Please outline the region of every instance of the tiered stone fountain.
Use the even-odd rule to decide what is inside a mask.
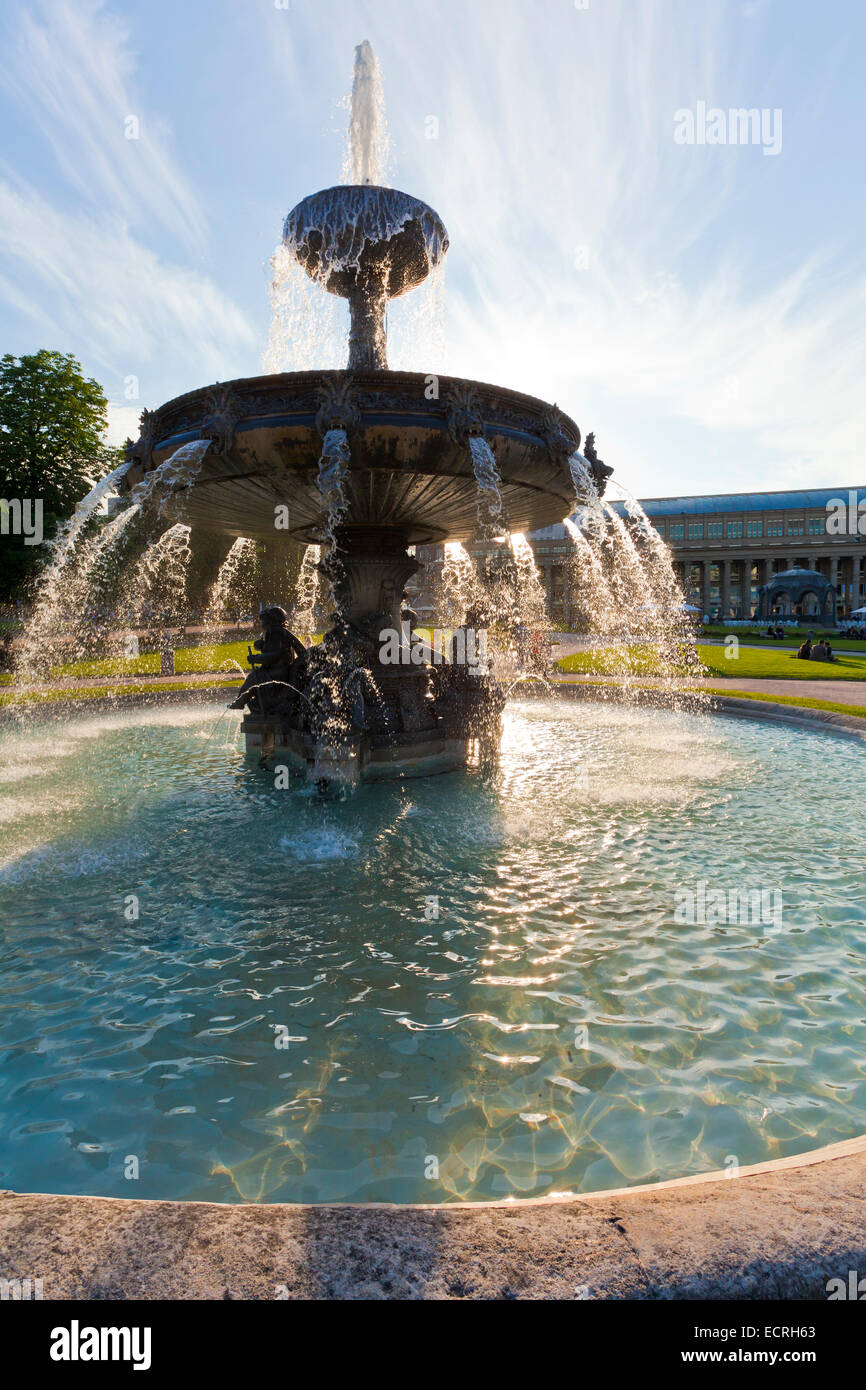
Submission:
[[[122,485],[131,490],[183,445],[211,441],[184,499],[184,518],[194,527],[228,536],[323,545],[335,611],[334,627],[322,647],[303,657],[283,634],[279,614],[273,615],[263,665],[242,698],[249,707],[243,726],[249,748],[282,755],[319,778],[335,770],[358,777],[436,772],[464,764],[472,739],[497,729],[500,696],[489,676],[465,666],[382,662],[381,633],[402,630],[405,586],[418,565],[407,549],[420,543],[470,540],[479,525],[479,487],[473,460],[483,439],[509,530],[525,532],[559,521],[576,506],[573,458],[582,443],[578,426],[554,406],[517,392],[473,381],[388,370],[385,314],[390,299],[416,288],[444,258],[449,245],[444,223],[430,207],[406,193],[369,183],[331,188],[306,198],[286,217],[284,245],[324,291],[347,299],[351,316],[347,370],[280,373],[194,390],[146,415]],[[586,480],[600,492],[611,469],[590,461]]]

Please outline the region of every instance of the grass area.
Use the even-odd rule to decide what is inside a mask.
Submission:
[[[657,649],[651,646],[635,646],[625,649],[619,648],[614,651],[602,648],[591,651],[578,652],[559,660],[556,664],[561,671],[570,674],[604,675],[620,676],[625,674],[650,677],[667,674],[669,668],[661,666]],[[679,672],[683,675],[694,674],[684,660]],[[724,649],[709,648],[716,651]]]
[[[842,656],[829,663],[799,660],[795,652],[787,650],[767,650],[740,646],[737,657],[728,659],[725,647],[700,645],[696,649],[707,675],[728,679],[866,680],[866,656]],[[566,673],[610,675],[622,674],[622,651],[617,655],[602,649],[597,651],[576,653],[561,660],[557,666]],[[651,648],[633,647],[627,653],[630,673],[636,676],[650,676],[658,674],[656,654]],[[684,664],[680,673],[691,674]]]
[[[854,656],[838,656],[832,662],[800,661],[794,651],[757,649],[740,646],[738,656],[728,660],[725,647],[700,645],[697,649],[700,658],[709,673],[730,679],[866,680],[866,657]]]
[[[84,661],[62,664],[52,668],[51,679],[71,679],[98,676],[160,675],[160,653],[149,653],[133,658],[112,657],[99,660]],[[178,675],[218,670],[224,663],[235,661],[246,671],[248,642],[222,643],[214,647],[188,647],[175,649],[175,668]]]
[[[153,682],[146,685],[108,685],[59,688],[55,690],[0,694],[0,707],[18,704],[40,704],[59,703],[69,700],[110,699],[128,695],[140,697],[156,692],[171,692],[214,689],[238,689],[240,684],[240,676],[237,681],[215,680],[212,685],[204,685],[199,682]]]
[[[741,642],[773,649],[782,650],[788,647],[799,647],[809,633],[808,629],[785,629],[785,636],[782,640],[765,637],[765,629],[734,629],[716,625],[708,625],[702,628],[701,636],[722,640],[730,636],[737,636]],[[866,642],[847,638],[838,631],[816,628],[812,630],[814,637],[825,636],[833,647],[838,647],[853,651],[866,651]]]
[[[729,697],[734,696],[738,699],[747,699],[826,711],[844,714],[866,719],[866,706],[852,705],[806,697],[776,695],[771,693],[738,691],[722,688],[711,688],[708,693]]]

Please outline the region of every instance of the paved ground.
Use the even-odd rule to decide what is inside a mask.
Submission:
[[[46,682],[35,682],[20,688],[25,691],[36,692],[127,686],[140,686],[144,692],[152,685],[172,685],[187,684],[211,687],[217,679],[223,681],[242,680],[243,672],[231,669],[221,671],[180,673],[173,676],[162,676],[158,674],[132,675],[90,676],[85,678],[68,678]],[[17,686],[0,684],[0,692],[16,692]]]
[[[823,1156],[743,1170],[738,1178],[721,1177],[560,1201],[443,1208],[346,1207],[145,1202],[42,1195],[0,1194],[0,1278],[42,1278],[45,1299],[459,1299],[608,1299],[825,1298],[826,1280],[866,1272],[866,1142],[866,1137],[820,1151]]]

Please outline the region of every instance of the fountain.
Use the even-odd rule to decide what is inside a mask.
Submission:
[[[0,872],[3,1185],[20,1190],[206,1202],[442,1203],[585,1194],[756,1163],[851,1139],[865,1128],[861,794],[866,748],[853,737],[839,757],[844,721],[803,725],[803,715],[704,720],[676,690],[690,672],[681,597],[665,546],[633,498],[603,501],[609,474],[589,436],[553,405],[492,385],[387,368],[386,306],[442,272],[448,233],[431,207],[385,185],[380,82],[368,45],[357,57],[347,184],[304,200],[287,218],[281,255],[315,296],[350,307],[349,366],[281,373],[209,386],[147,412],[124,465],[94,488],[56,539],[18,671],[71,681],[76,658],[104,658],[119,636],[178,628],[203,593],[206,649],[246,612],[261,563],[262,635],[251,648],[240,722],[199,689],[94,699],[58,713],[32,702],[0,730]],[[610,681],[554,701],[534,649],[545,601],[527,534],[563,520],[580,633]],[[428,584],[416,549],[432,542],[440,573]],[[197,538],[211,533],[210,569],[195,571]],[[116,516],[100,512],[114,488],[123,491]],[[431,638],[411,607],[444,625]],[[343,779],[382,783],[344,796]],[[468,775],[420,779],[468,763]]]
[[[419,567],[409,548],[421,543],[503,538],[557,522],[580,502],[603,492],[610,468],[579,455],[581,432],[557,407],[518,392],[473,381],[388,370],[386,312],[390,300],[414,290],[442,263],[450,244],[443,222],[433,209],[407,193],[378,184],[377,90],[369,44],[357,53],[350,140],[354,142],[351,175],[369,180],[323,190],[304,199],[287,215],[283,246],[322,291],[348,300],[351,322],[346,370],[303,371],[239,380],[191,392],[145,415],[121,487],[138,489],[181,448],[210,443],[183,493],[184,519],[193,526],[224,535],[323,547],[322,573],[330,585],[334,610],[330,637],[303,662],[285,653],[293,672],[292,691],[269,681],[266,697],[252,680],[243,695],[248,750],[277,755],[319,780],[325,748],[332,773],[353,779],[435,773],[463,766],[477,737],[496,738],[502,697],[491,676],[452,662],[441,668],[382,659],[383,643],[407,621],[406,584]],[[353,673],[360,670],[377,699],[355,698]],[[484,628],[497,614],[475,609],[474,621]],[[276,514],[287,514],[288,526],[276,532]]]

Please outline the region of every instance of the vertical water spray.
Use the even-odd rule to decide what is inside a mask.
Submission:
[[[351,729],[351,721],[345,697],[346,665],[343,654],[327,634],[320,652],[320,664],[310,683],[310,720],[318,745],[314,778],[331,775],[346,752]],[[319,463],[318,484],[323,503],[327,510],[326,534],[328,541],[327,556],[318,569],[328,582],[329,594],[340,621],[345,597],[346,574],[337,534],[348,509],[345,487],[351,461],[351,453],[347,431],[338,427],[325,431]]]
[[[149,472],[142,482],[131,491],[132,501],[143,509],[153,507],[158,518],[169,518],[173,513],[182,514],[185,491],[194,485],[200,473],[202,464],[211,444],[211,440],[195,440],[179,447],[156,468]]]
[[[405,295],[391,301],[388,310],[388,339],[390,359],[404,371],[431,373],[444,369],[446,345],[444,304],[447,259],[442,259],[434,267],[424,284],[411,295]]]
[[[177,522],[148,546],[128,576],[119,599],[118,606],[131,630],[142,628],[166,629],[184,626],[188,618],[187,577],[191,554],[189,542],[191,527]]]
[[[246,538],[238,538],[233,543],[210,589],[203,618],[204,633],[203,644],[205,648],[215,649],[219,642],[224,623],[231,618],[231,604],[239,605],[241,601],[238,591],[238,581],[241,570],[254,556],[255,548],[253,542]]]
[[[316,617],[320,599],[320,566],[322,555],[321,547],[317,545],[308,545],[305,551],[298,578],[291,621],[292,630],[303,636],[310,637],[316,631]]]
[[[608,502],[601,503],[592,484],[588,461],[578,453],[569,460],[576,489],[582,495],[580,509],[564,524],[576,547],[569,569],[571,606],[587,636],[589,650],[582,663],[585,672],[616,677],[619,686],[645,697],[644,683],[648,677],[682,702],[700,706],[704,698],[698,691],[680,692],[683,679],[702,674],[692,634],[683,609],[683,597],[666,548],[637,501],[629,495],[624,502],[627,520]]]
[[[94,608],[97,597],[110,593],[117,563],[116,552],[129,526],[139,515],[139,507],[131,506],[105,525],[96,536],[81,538],[56,569],[49,573],[15,656],[14,669],[15,682],[24,688],[34,676],[47,677],[53,666],[61,662],[78,660],[89,654],[103,638],[101,625],[94,623]]]
[[[49,544],[50,561],[48,570],[43,576],[42,588],[44,593],[48,593],[53,578],[61,569],[70,556],[79,537],[104,500],[117,491],[117,486],[129,468],[129,462],[125,461],[98,482],[76,506],[73,516],[62,524],[53,540]]]
[[[327,512],[326,532],[328,540],[328,552],[321,569],[328,579],[333,600],[338,606],[343,576],[337,533],[348,509],[345,487],[351,460],[351,452],[346,429],[334,428],[325,433],[319,462],[318,479],[319,490]]]
[[[513,533],[510,538],[510,545],[515,565],[515,604],[519,625],[529,628],[539,628],[545,626],[547,618],[545,593],[532,549],[524,535],[520,533]]]
[[[270,289],[271,319],[268,342],[263,358],[264,372],[271,373],[343,368],[346,356],[346,334],[345,311],[342,301],[335,296],[321,293],[321,287],[311,279],[288,247],[281,243],[276,249],[270,261],[272,277]]]
[[[481,435],[469,437],[468,444],[478,491],[477,496],[478,531],[480,540],[501,540],[507,535],[507,526],[501,491],[501,482],[495,457],[490,446]]]
[[[38,592],[28,625],[18,650],[15,665],[16,678],[25,681],[36,666],[44,664],[43,655],[51,646],[49,635],[56,630],[63,586],[72,569],[77,546],[85,530],[107,497],[114,492],[129,467],[127,460],[99,481],[76,507],[73,516],[63,523],[49,545],[49,561],[40,578]]]
[[[390,144],[385,112],[384,87],[379,63],[369,42],[364,41],[356,47],[344,179],[347,184],[384,186]]]
[[[469,611],[480,604],[483,593],[476,568],[469,554],[460,542],[445,543],[442,567],[438,578],[436,605],[439,616],[446,627],[463,625]]]

